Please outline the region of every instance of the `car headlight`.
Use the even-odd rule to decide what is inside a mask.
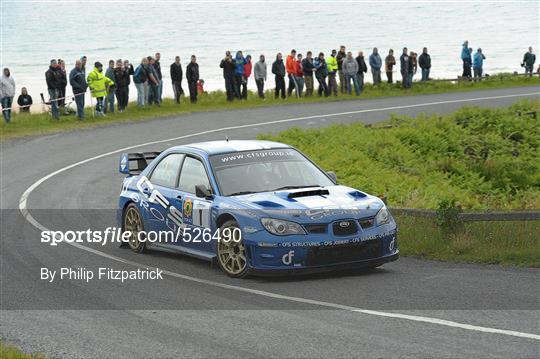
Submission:
[[[269,232],[275,235],[283,236],[288,235],[302,234],[306,234],[306,233],[300,224],[294,222],[288,221],[269,218],[262,218],[261,222],[264,228]]]
[[[390,220],[390,214],[386,207],[384,205],[379,211],[375,217],[377,226],[379,226],[388,223]]]

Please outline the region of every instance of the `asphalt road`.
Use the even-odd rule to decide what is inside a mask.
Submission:
[[[54,357],[127,358],[171,357],[262,357],[291,358],[365,357],[536,358],[540,356],[540,303],[539,270],[440,262],[404,258],[375,270],[340,273],[302,277],[235,280],[227,277],[207,263],[179,255],[154,252],[140,255],[114,245],[60,245],[54,248],[40,242],[40,228],[59,229],[74,226],[102,229],[115,223],[113,216],[121,181],[118,172],[118,149],[136,145],[132,150],[161,150],[173,145],[213,139],[252,139],[260,132],[275,132],[293,126],[305,128],[357,121],[372,123],[387,119],[390,114],[448,113],[466,105],[505,106],[523,98],[539,98],[540,88],[530,87],[474,92],[286,106],[234,111],[201,113],[146,122],[130,123],[1,143],[1,188],[0,297],[1,303],[0,334],[3,340],[29,351],[40,351]],[[90,281],[66,280],[49,283],[40,279],[40,267],[56,269],[67,265],[95,270],[100,267],[128,270],[149,266],[167,270],[163,280],[121,282],[112,280]],[[19,210],[21,195],[30,215],[26,220]]]

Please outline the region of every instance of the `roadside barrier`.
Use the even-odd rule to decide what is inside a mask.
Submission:
[[[540,211],[511,211],[507,212],[499,211],[471,212],[463,212],[459,214],[459,218],[464,222],[469,221],[533,221],[540,220]],[[392,213],[398,215],[404,215],[414,217],[422,217],[433,218],[437,217],[437,211],[434,210],[422,209],[394,208],[389,208]]]
[[[43,102],[30,105],[18,106],[13,106],[5,108],[2,108],[2,112],[5,111],[11,110],[12,111],[17,109],[28,108],[32,106],[43,105],[47,106],[51,106],[52,101],[57,101],[57,102],[62,100],[71,99],[71,102],[75,101],[75,97],[78,96],[83,96],[87,93],[83,93],[75,94],[71,96],[66,96],[57,98],[53,100],[45,101],[44,94],[40,92],[40,96]]]

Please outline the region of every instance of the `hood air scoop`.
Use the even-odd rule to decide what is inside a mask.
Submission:
[[[314,189],[316,190],[311,190],[301,191],[289,193],[287,197],[290,199],[294,198],[303,197],[316,196],[329,195],[329,191],[326,189]]]

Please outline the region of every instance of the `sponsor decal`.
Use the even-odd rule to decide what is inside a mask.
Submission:
[[[295,251],[291,250],[289,252],[283,255],[282,260],[283,264],[288,265],[290,265],[292,262],[294,256],[294,252]]]
[[[246,226],[243,228],[243,232],[248,233],[254,233],[258,231],[259,230],[255,227],[250,226]]]
[[[152,184],[146,176],[142,176],[136,184],[137,188],[144,197],[151,203],[158,203],[163,209],[167,210],[167,218],[173,222],[176,226],[180,227],[182,224],[182,213],[167,200]],[[150,196],[145,195],[145,190],[150,191]],[[140,201],[142,206],[145,201],[141,198]],[[147,206],[145,209],[149,209]]]
[[[192,216],[193,208],[193,203],[191,199],[187,198],[184,202],[183,207],[183,211],[184,217],[188,217],[188,218]]]
[[[395,239],[396,230],[382,233],[364,237],[358,237],[350,239],[330,240],[321,242],[319,241],[312,241],[290,242],[278,242],[277,246],[282,247],[288,248],[293,247],[319,247],[341,245],[346,244],[350,244],[361,243],[366,241],[382,239],[392,236],[391,237],[394,241]],[[264,245],[259,244],[260,247]]]
[[[121,171],[125,171],[128,165],[128,155],[129,154],[125,153],[121,155],[123,156],[122,157],[120,163],[120,167]]]

